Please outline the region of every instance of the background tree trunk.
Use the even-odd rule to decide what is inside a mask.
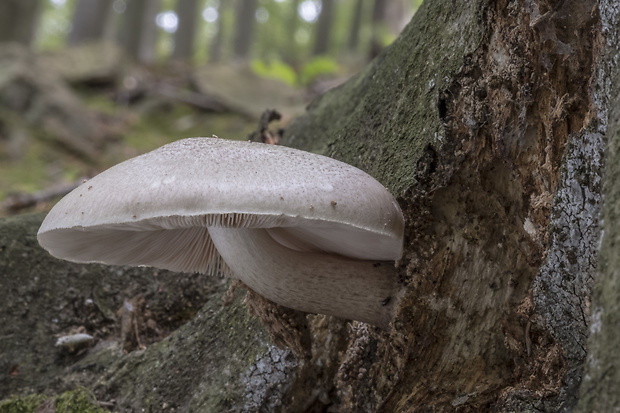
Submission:
[[[255,16],[257,5],[257,0],[244,0],[238,2],[235,23],[236,30],[235,34],[234,47],[233,51],[235,58],[245,60],[249,58],[250,47],[252,42],[252,38],[256,21]]]
[[[383,35],[386,30],[385,17],[386,19],[387,0],[375,0],[372,15],[372,31],[369,55],[370,59],[372,59],[380,53],[384,46]]]
[[[5,0],[0,3],[0,42],[16,42],[29,48],[34,38],[41,10],[40,0]]]
[[[298,11],[300,0],[292,0],[289,9],[289,14],[286,25],[287,40],[286,47],[287,47],[284,59],[288,64],[295,66],[297,65],[300,54],[296,39],[296,35],[299,25],[299,15]]]
[[[133,0],[127,2],[127,7],[121,19],[121,27],[119,33],[119,41],[123,48],[135,59],[143,63],[151,63],[155,59],[157,35],[157,27],[155,23],[155,18],[160,9],[161,4],[161,0]]]
[[[364,0],[356,0],[356,2],[348,40],[347,47],[349,51],[356,51],[358,48],[361,25],[363,10]]]
[[[138,30],[140,30],[140,39],[138,53],[138,59],[140,62],[149,64],[154,62],[157,57],[157,43],[159,31],[155,21],[157,15],[160,11],[161,7],[161,0],[147,0],[145,8],[144,6],[141,24]]]
[[[334,17],[334,0],[322,0],[321,4],[322,4],[320,13],[315,28],[315,41],[313,51],[313,55],[323,55],[328,54]]]
[[[225,19],[224,17],[226,8],[231,4],[228,2],[221,2],[218,8],[217,31],[211,43],[208,53],[210,63],[216,63],[220,61],[222,57],[222,51],[227,30],[228,29],[225,23]]]
[[[200,14],[198,8],[198,4],[197,0],[178,0],[176,10],[178,17],[178,27],[174,37],[174,48],[172,56],[174,59],[191,61],[194,51],[194,47],[196,31],[196,24]]]
[[[76,5],[72,21],[72,28],[68,38],[68,45],[77,45],[83,43],[102,40],[106,31],[111,13],[113,0],[79,0]]]

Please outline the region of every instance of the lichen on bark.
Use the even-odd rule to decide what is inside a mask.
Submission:
[[[588,131],[572,137],[566,155],[559,184],[555,194],[554,207],[550,223],[550,240],[545,259],[540,271],[532,286],[536,311],[542,318],[539,322],[544,323],[563,350],[567,372],[563,398],[570,407],[575,405],[581,380],[581,369],[587,353],[588,317],[591,308],[590,297],[590,290],[596,274],[600,233],[599,217],[602,200],[601,182],[602,178],[603,134]]]
[[[605,199],[602,214],[602,238],[597,279],[593,288],[587,348],[588,353],[584,369],[584,375],[580,390],[580,400],[575,412],[600,412],[617,410],[620,403],[618,388],[620,384],[620,354],[618,353],[620,313],[620,289],[618,244],[620,236],[619,220],[620,204],[620,188],[618,184],[620,177],[620,91],[620,5],[616,2],[604,0],[598,3],[601,18],[602,52],[599,58],[597,76],[593,91],[602,123],[601,130],[606,136],[605,167],[603,189]]]

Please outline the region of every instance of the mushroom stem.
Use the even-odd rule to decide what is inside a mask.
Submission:
[[[273,239],[265,229],[260,229],[208,227],[211,238],[218,251],[235,276],[257,293],[282,306],[306,312],[323,314],[366,322],[388,331],[398,296],[397,274],[393,262],[381,261],[363,261],[325,253],[296,251],[282,245]]]

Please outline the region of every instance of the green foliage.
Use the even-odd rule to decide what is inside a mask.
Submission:
[[[62,48],[65,44],[66,38],[71,26],[71,22],[72,14],[76,4],[76,0],[67,0],[64,5],[55,5],[49,1],[42,2],[42,10],[39,22],[35,44],[36,48],[43,50],[54,50]]]
[[[333,59],[328,57],[323,56],[314,58],[304,65],[300,75],[300,84],[307,85],[313,81],[318,77],[323,75],[336,74],[339,70],[339,64]]]
[[[292,86],[299,85],[306,86],[322,75],[331,75],[336,74],[340,71],[340,67],[336,60],[325,56],[320,56],[312,59],[302,67],[301,73],[297,74],[291,66],[279,60],[274,60],[267,62],[257,59],[252,61],[251,66],[252,71],[259,76],[279,80]]]
[[[253,72],[262,77],[276,79],[292,86],[296,85],[297,75],[292,67],[281,61],[275,60],[268,62],[256,59],[252,61],[251,68]]]

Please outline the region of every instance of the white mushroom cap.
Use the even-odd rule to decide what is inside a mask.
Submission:
[[[398,260],[402,254],[404,223],[400,208],[391,195],[380,183],[359,169],[327,157],[279,146],[209,138],[194,138],[175,142],[117,165],[81,185],[60,201],[47,216],[38,233],[39,243],[54,256],[72,261],[130,265],[145,265],[178,271],[211,273],[228,269],[221,259],[211,240],[207,227],[267,228],[272,237],[286,247],[299,251],[324,252],[362,260]]]

